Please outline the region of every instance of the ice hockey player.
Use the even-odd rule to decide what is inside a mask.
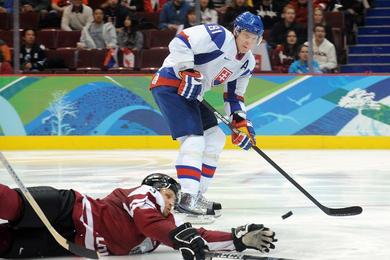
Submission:
[[[142,185],[131,189],[116,189],[104,199],[93,199],[74,190],[58,190],[51,187],[35,187],[28,189],[41,207],[56,230],[67,239],[87,248],[97,250],[102,255],[125,255],[150,252],[157,248],[161,243],[180,250],[185,260],[204,259],[205,250],[235,250],[240,251],[251,248],[266,252],[274,248],[275,236],[274,232],[260,224],[250,224],[235,228],[230,232],[212,231],[201,228],[197,230],[188,223],[181,224],[176,221],[171,211],[180,194],[180,185],[172,178],[164,174],[156,173],[148,176],[142,181]],[[18,189],[12,189],[5,185],[0,184],[0,219],[9,221],[0,225],[0,258],[19,258],[63,256],[71,254],[57,244]]]
[[[206,91],[217,85],[224,84],[224,98],[226,114],[231,118],[233,126],[242,132],[238,134],[232,133],[232,142],[247,151],[255,142],[255,134],[252,124],[246,117],[246,109],[244,101],[244,95],[255,64],[255,60],[251,51],[253,47],[261,42],[264,29],[261,18],[247,11],[235,19],[233,34],[220,25],[208,24],[191,27],[180,32],[169,44],[170,53],[154,76],[151,83],[151,90],[155,100],[168,124],[172,137],[180,142],[180,150],[176,162],[176,169],[183,193],[177,208],[181,212],[197,215],[213,215],[222,208],[221,204],[206,199],[204,195],[215,172],[219,156],[223,149],[226,137],[222,130],[218,126],[217,118],[200,101]]]

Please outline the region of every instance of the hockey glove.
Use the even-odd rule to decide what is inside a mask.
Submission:
[[[270,249],[275,249],[275,245],[272,243],[278,241],[275,238],[275,233],[268,228],[265,227],[261,224],[245,224],[247,225],[236,227],[238,228],[232,228],[233,240],[236,250],[240,252],[246,249],[250,248],[258,250],[261,252],[269,252]]]
[[[174,245],[174,248],[179,250],[183,256],[184,260],[205,260],[205,249],[208,249],[207,243],[199,234],[196,229],[192,227],[190,223],[185,223],[170,232],[170,237]]]
[[[256,144],[255,136],[255,132],[252,123],[248,120],[243,118],[236,113],[234,114],[233,115],[232,126],[240,132],[238,133],[234,133],[236,132],[232,131],[232,143],[240,147],[245,150],[249,150],[252,146]]]
[[[193,70],[188,70],[184,71],[181,71],[179,74],[181,78],[181,80],[180,84],[178,88],[178,94],[184,97],[189,100],[196,100],[202,89],[202,84],[203,76],[200,72]]]

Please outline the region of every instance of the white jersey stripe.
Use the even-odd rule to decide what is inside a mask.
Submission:
[[[85,195],[81,195],[83,196],[82,205],[83,213],[80,218],[80,220],[83,224],[85,228],[85,237],[84,244],[85,242],[85,247],[89,249],[95,249],[94,244],[94,225],[91,204],[88,199]],[[84,219],[84,212],[86,216],[86,219]]]

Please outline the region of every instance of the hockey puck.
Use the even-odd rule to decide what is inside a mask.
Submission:
[[[292,211],[290,211],[288,212],[280,217],[282,217],[282,219],[285,219],[291,216],[292,215],[293,215]]]

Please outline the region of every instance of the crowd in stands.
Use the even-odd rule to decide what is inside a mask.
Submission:
[[[106,69],[130,72],[134,70],[152,71],[160,65],[168,52],[167,47],[170,40],[183,29],[196,24],[194,0],[47,0],[20,0],[20,23],[21,29],[20,70],[29,73],[38,71],[53,72],[79,70],[88,72]],[[304,73],[308,71],[307,24],[309,18],[314,20],[313,40],[314,61],[315,72],[322,73],[337,72],[338,64],[345,62],[345,44],[355,44],[357,26],[364,24],[364,14],[372,3],[368,0],[313,0],[313,17],[308,17],[308,0],[200,0],[201,16],[201,24],[218,23],[230,29],[236,16],[247,10],[262,17],[265,29],[264,40],[266,41],[273,73]],[[12,24],[13,0],[0,0],[0,73],[12,73],[11,61],[12,43]],[[92,57],[88,55],[94,55],[89,61],[79,61],[84,57]]]

